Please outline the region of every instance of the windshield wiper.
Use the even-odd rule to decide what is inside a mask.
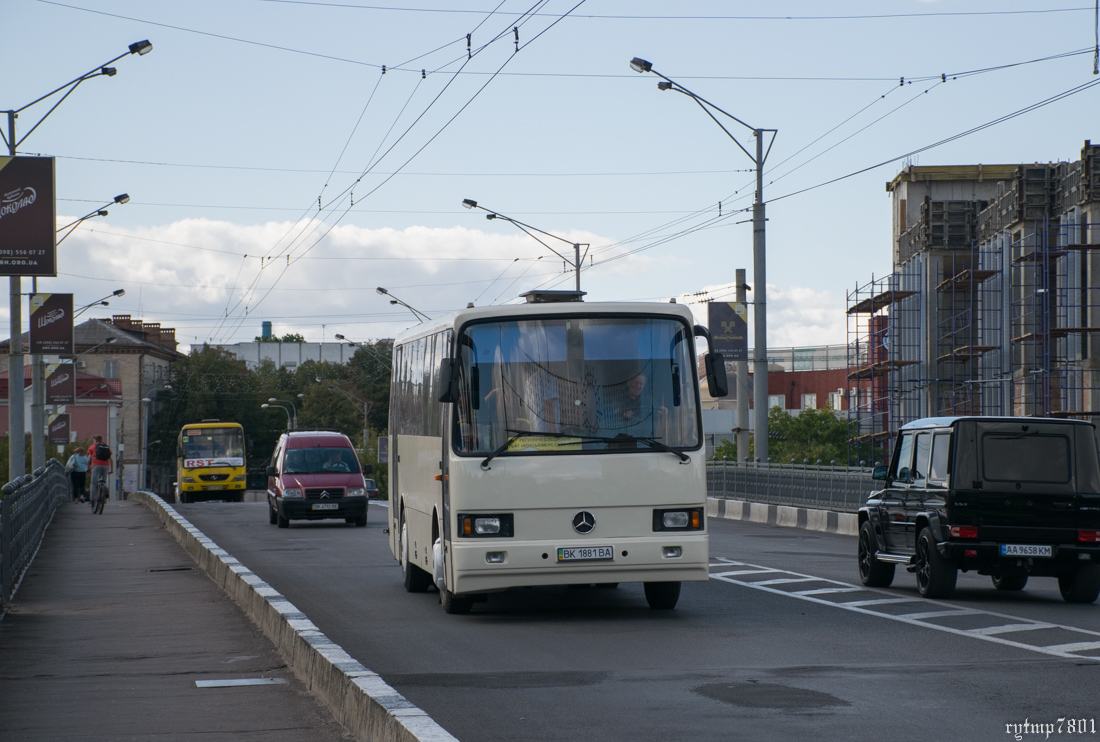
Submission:
[[[522,438],[530,436],[539,437],[546,437],[567,438],[574,440],[579,438],[583,439],[586,437],[556,432],[521,431],[507,428],[505,432],[514,434],[500,446],[489,454],[481,463],[481,468],[486,470],[490,461],[505,451],[516,441]]]
[[[654,449],[671,453],[679,457],[682,462],[689,462],[689,456],[685,454],[682,450],[667,446],[655,438],[649,437],[629,436],[624,440],[635,440],[644,443]]]

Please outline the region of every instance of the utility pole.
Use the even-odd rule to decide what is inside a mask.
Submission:
[[[748,362],[746,358],[740,358],[735,362],[737,391],[736,398],[736,406],[738,426],[736,436],[736,442],[738,459],[744,461],[749,459],[750,448],[748,374]],[[736,302],[744,308],[747,302],[746,291],[746,278],[745,269],[736,269]]]
[[[768,378],[766,300],[766,262],[765,239],[766,220],[763,196],[763,167],[764,161],[763,138],[764,130],[755,129],[756,147],[756,190],[753,208],[754,302],[754,357],[753,361],[755,422],[755,459],[768,463]]]

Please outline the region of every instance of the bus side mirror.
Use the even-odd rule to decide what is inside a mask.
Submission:
[[[453,403],[457,401],[458,391],[458,381],[459,363],[458,359],[452,358],[445,358],[441,361],[440,372],[441,391],[438,401],[442,403]]]
[[[723,355],[717,352],[711,352],[706,354],[705,359],[705,369],[708,386],[708,390],[711,397],[720,398],[728,396],[728,384]]]

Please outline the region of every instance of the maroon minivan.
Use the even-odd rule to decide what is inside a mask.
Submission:
[[[290,431],[280,437],[267,470],[268,484],[269,522],[281,528],[289,527],[289,520],[308,520],[342,518],[349,524],[361,527],[366,526],[368,499],[364,474],[370,474],[369,464],[364,473],[349,438],[342,433],[322,431]]]

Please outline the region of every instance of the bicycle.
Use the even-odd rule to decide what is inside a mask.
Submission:
[[[92,510],[93,514],[102,514],[106,501],[109,496],[107,488],[107,483],[103,480],[98,480],[94,486],[94,493],[92,497]]]

